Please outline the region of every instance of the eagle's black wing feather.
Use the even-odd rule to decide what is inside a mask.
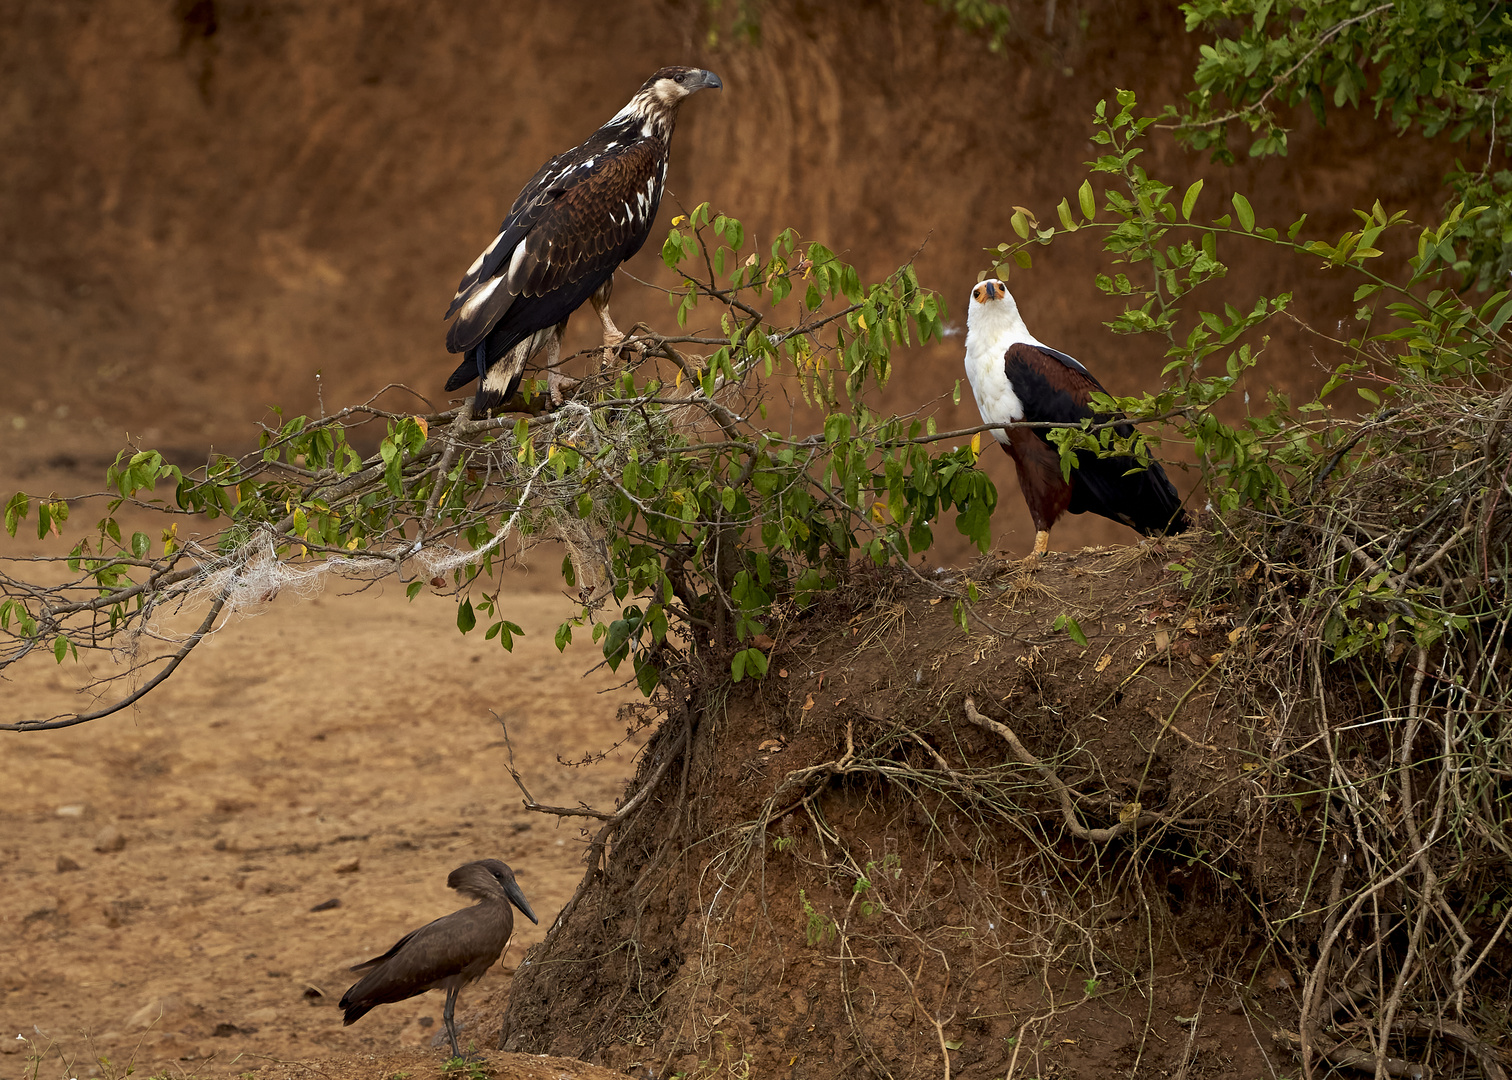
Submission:
[[[554,157],[541,167],[516,197],[494,240],[460,282],[453,300],[444,318],[449,320],[461,306],[476,285],[500,275],[516,246],[535,226],[550,203],[573,183],[573,171],[594,157],[593,147],[605,143],[597,134],[588,142]]]
[[[626,260],[643,246],[658,212],[666,159],[666,143],[652,139],[626,140],[608,151],[601,147],[612,141],[602,130],[595,138],[544,167],[521,194],[482,262],[463,279],[448,314],[459,313],[446,338],[449,351],[466,353],[486,338],[491,363],[531,333],[561,321],[580,305]],[[476,364],[466,360],[448,382],[448,390],[455,389],[477,375]]]
[[[1189,527],[1179,495],[1158,461],[1144,466],[1131,455],[1101,457],[1087,450],[1077,454],[1077,468],[1072,472],[1069,512],[1076,513],[1092,512],[1130,526],[1145,535],[1174,535]],[[1025,408],[1025,420],[1049,423],[1074,423],[1089,417],[1100,423],[1121,418],[1117,415],[1095,414],[1089,403],[1093,392],[1106,392],[1098,380],[1081,364],[1065,354],[1045,346],[1016,343],[1005,353],[1005,370],[1017,396]],[[1133,434],[1133,425],[1118,424],[1114,433],[1125,438]],[[1048,432],[1040,431],[1039,436],[1048,444]]]

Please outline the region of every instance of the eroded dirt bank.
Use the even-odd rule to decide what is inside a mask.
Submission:
[[[660,776],[643,813],[616,832],[608,864],[515,981],[504,1020],[505,1049],[563,1054],[659,1075],[750,1071],[802,1078],[857,1074],[924,1076],[953,1076],[1264,1075],[1279,1064],[1273,1035],[1295,1017],[1292,979],[1256,948],[1241,890],[1293,889],[1308,867],[1278,825],[1262,826],[1264,857],[1231,880],[1213,872],[1232,840],[1250,828],[1269,779],[1249,771],[1252,734],[1221,671],[1233,624],[1226,607],[1191,608],[1165,561],[1191,554],[1180,542],[1160,553],[1119,547],[1055,556],[1035,574],[979,568],[988,600],[977,606],[968,634],[954,623],[951,600],[910,578],[886,576],[782,626],[771,656],[776,677],[752,692],[740,688],[665,726],[649,749],[641,776]],[[1061,615],[1074,619],[1087,644],[1052,626]]]

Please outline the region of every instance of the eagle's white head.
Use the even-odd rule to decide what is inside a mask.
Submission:
[[[1016,302],[1003,281],[996,279],[987,279],[977,284],[972,291],[968,312],[968,338],[973,333],[978,332],[998,337],[1006,335],[1003,346],[1004,350],[1015,341],[1038,343],[1029,332],[1021,316]]]
[[[1030,334],[1005,283],[996,279],[988,279],[977,284],[972,291],[968,311],[965,364],[966,372],[984,421],[1006,423],[1023,419],[1024,410],[1006,375],[1005,355],[1009,347],[1016,343],[1042,344]],[[1006,438],[1001,432],[993,432],[1000,441]]]

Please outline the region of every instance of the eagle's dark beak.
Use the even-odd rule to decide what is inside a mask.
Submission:
[[[715,89],[722,89],[723,85],[722,81],[715,73],[705,70],[701,70],[698,84],[690,89],[695,90],[708,88]]]

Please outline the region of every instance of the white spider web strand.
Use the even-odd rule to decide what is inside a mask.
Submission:
[[[548,457],[528,473],[515,508],[486,545],[467,551],[442,542],[427,544],[423,538],[385,552],[346,556],[333,554],[320,561],[290,562],[279,556],[278,545],[290,540],[264,525],[229,553],[195,555],[201,571],[180,589],[148,602],[144,618],[125,638],[118,652],[135,653],[142,637],[179,644],[190,635],[170,628],[168,620],[223,599],[222,617],[208,633],[214,634],[234,618],[259,616],[277,596],[289,590],[305,600],[320,594],[331,574],[347,580],[375,580],[412,565],[427,578],[443,577],[462,567],[474,564],[500,548],[515,532],[542,475],[550,463]],[[596,449],[602,447],[601,433],[593,423],[591,409],[574,401],[557,410],[552,437],[569,443],[588,437]],[[554,514],[549,532],[566,544],[577,564],[599,561],[582,558],[583,548],[596,549],[590,529],[576,522],[569,524]]]

